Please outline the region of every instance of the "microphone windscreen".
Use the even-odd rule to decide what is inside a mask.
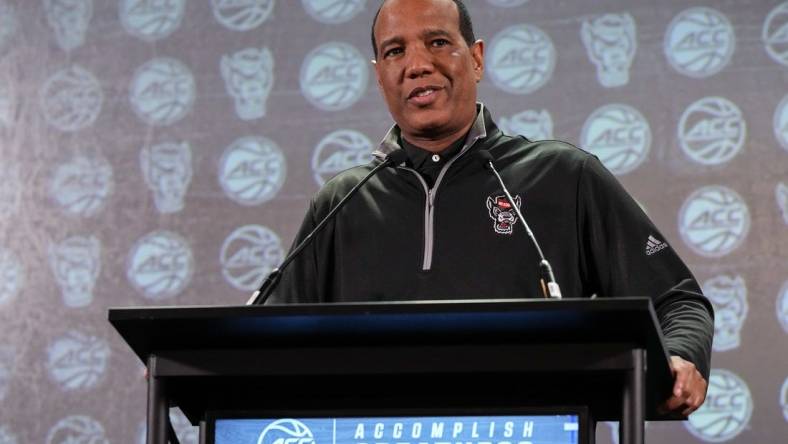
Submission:
[[[493,157],[489,151],[487,150],[478,150],[475,154],[481,163],[482,163],[487,167],[489,163],[493,161]]]
[[[386,160],[390,161],[392,165],[396,166],[401,164],[406,161],[408,157],[407,152],[403,149],[398,149],[393,151],[387,155]]]

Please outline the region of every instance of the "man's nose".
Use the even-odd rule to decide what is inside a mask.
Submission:
[[[406,67],[406,76],[409,78],[417,78],[431,73],[434,69],[432,58],[432,54],[425,48],[417,48],[410,51],[409,50]]]

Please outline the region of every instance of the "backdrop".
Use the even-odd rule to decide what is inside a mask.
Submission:
[[[334,173],[365,161],[392,122],[376,88],[368,32],[377,0],[0,0],[0,444],[88,442],[140,443],[144,436],[145,388],[141,365],[106,321],[108,306],[241,304],[288,248],[312,194]],[[788,435],[788,115],[788,2],[761,0],[469,0],[478,36],[486,40],[486,74],[478,92],[504,130],[534,139],[561,138],[597,154],[644,207],[702,283],[717,312],[712,376],[707,404],[684,423],[649,424],[647,434],[654,442],[691,443],[699,442],[776,443]],[[197,437],[177,412],[172,412],[182,440],[190,444]],[[615,439],[612,428],[601,424],[597,433],[602,444]]]

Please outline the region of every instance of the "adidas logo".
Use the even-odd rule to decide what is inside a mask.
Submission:
[[[660,251],[669,245],[665,242],[660,241],[651,235],[648,236],[646,247],[646,254],[649,256],[654,254]]]

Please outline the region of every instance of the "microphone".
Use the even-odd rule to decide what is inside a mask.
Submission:
[[[403,149],[398,149],[387,155],[383,162],[374,167],[366,176],[359,181],[316,226],[290,253],[283,261],[281,265],[273,270],[266,278],[258,290],[254,292],[246,303],[246,305],[259,305],[264,304],[276,287],[281,277],[283,271],[315,237],[345,204],[369,179],[375,175],[382,169],[389,166],[396,166],[404,162],[407,158],[407,152]]]
[[[551,265],[544,256],[542,251],[534,235],[498,172],[493,163],[493,157],[489,151],[485,150],[478,150],[477,155],[486,168],[494,174],[503,190],[508,201],[514,210],[525,229],[528,236],[534,245],[540,259],[539,267],[540,275],[540,285],[544,298],[561,299],[561,289],[555,279]]]

